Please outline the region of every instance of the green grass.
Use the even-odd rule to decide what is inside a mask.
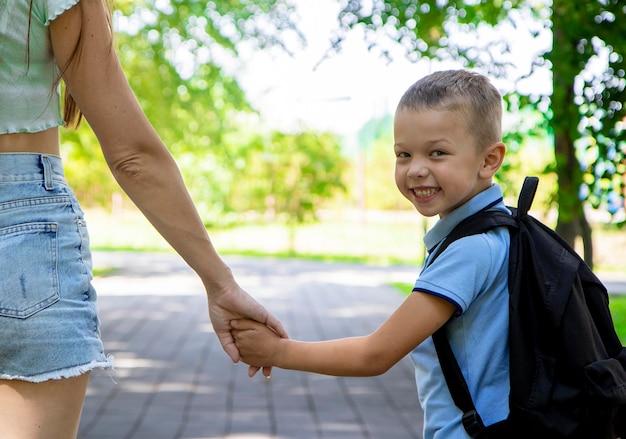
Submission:
[[[402,293],[406,295],[409,295],[412,291],[414,285],[412,284],[405,283],[399,282],[393,282],[389,284]]]
[[[297,229],[294,249],[290,249],[288,228],[279,224],[250,224],[222,230],[208,230],[218,252],[223,255],[236,255],[262,257],[290,258],[294,257],[325,261],[362,263],[382,265],[403,264],[420,265],[424,255],[422,237],[427,224],[414,212],[390,212],[369,220],[343,218],[339,216],[316,223],[303,225]],[[90,232],[92,248],[98,250],[172,251],[172,249],[137,210],[127,209],[114,217],[103,211],[88,211],[86,216]],[[596,257],[596,271],[624,273],[626,269],[626,234],[618,230],[600,227],[594,230],[594,245]],[[617,330],[623,342],[626,342],[626,296],[612,296],[610,306]],[[412,289],[412,285],[394,284],[401,292],[408,294]],[[106,268],[98,268],[100,276],[109,274]]]
[[[114,275],[116,273],[117,269],[112,267],[94,267],[92,271],[94,277],[102,277]]]
[[[621,296],[614,295],[610,297],[609,307],[614,321],[615,327],[622,344],[626,344],[626,296],[620,295]]]
[[[379,258],[372,255],[347,255],[335,254],[313,253],[294,252],[286,250],[284,251],[268,252],[256,250],[240,250],[226,249],[219,252],[222,255],[231,255],[253,257],[257,258],[268,257],[282,259],[294,258],[326,262],[336,262],[386,265],[395,264],[402,264],[407,261],[391,257]]]
[[[398,214],[390,213],[382,219],[365,221],[343,219],[339,218],[301,226],[296,232],[295,249],[290,251],[288,228],[278,224],[253,224],[222,230],[209,230],[211,237],[220,254],[262,257],[290,258],[294,257],[325,261],[362,263],[383,265],[400,264],[420,265],[424,254],[422,238],[426,225],[417,214],[413,216],[405,212]],[[101,211],[88,211],[87,216],[93,249],[100,250],[172,251],[169,246],[146,220],[136,211],[128,210],[114,218]],[[626,234],[601,228],[594,232],[597,260],[597,269],[622,273],[626,271],[624,253],[626,249]],[[626,296],[611,296],[610,307],[617,331],[622,341],[626,344]],[[407,295],[414,287],[410,284],[392,284],[396,288]],[[97,267],[95,274],[101,276],[111,275],[110,269]]]
[[[383,265],[400,264],[420,265],[424,257],[423,234],[429,224],[415,212],[388,212],[369,219],[344,217],[340,214],[316,223],[303,225],[296,229],[295,241],[291,249],[288,228],[280,224],[248,224],[226,229],[210,229],[209,233],[218,252],[223,255],[294,257],[328,261],[355,262]],[[171,248],[139,212],[129,208],[114,216],[100,210],[87,211],[86,216],[90,232],[92,249],[98,250],[172,251]],[[597,272],[626,272],[626,235],[622,231],[598,227],[594,231],[594,252]]]
[[[609,307],[617,333],[622,343],[626,345],[626,295],[610,295]],[[408,295],[412,290],[414,284],[400,283],[392,283],[391,285],[399,291]]]
[[[303,225],[297,228],[293,248],[290,242],[288,228],[280,224],[249,224],[227,229],[210,229],[209,233],[216,248],[221,255],[237,255],[263,257],[267,256],[283,258],[294,257],[328,261],[354,262],[383,265],[400,264],[421,264],[424,252],[422,238],[424,225],[416,212],[409,212],[409,221],[405,212],[398,215],[390,214],[386,220],[366,221],[350,220],[341,218]],[[95,210],[85,212],[90,232],[92,250],[172,251],[170,247],[141,215],[132,211],[126,211],[114,218],[104,212]]]

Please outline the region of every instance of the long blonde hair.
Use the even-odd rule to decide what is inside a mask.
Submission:
[[[63,91],[62,102],[63,100],[63,119],[66,123],[66,126],[70,128],[76,128],[79,126],[83,116],[81,111],[66,86]],[[65,72],[69,66],[76,57],[80,58],[82,52],[83,30],[81,25],[81,31],[77,43],[68,59],[53,84],[53,89],[59,85]],[[112,27],[111,8],[107,0],[101,0],[107,15],[107,21],[113,36]],[[30,33],[32,14],[33,0],[30,0],[28,26],[27,41],[28,47],[30,47]],[[81,17],[81,24],[84,19],[82,4],[80,1],[73,7],[78,7]],[[27,65],[30,61],[29,48],[27,52]]]

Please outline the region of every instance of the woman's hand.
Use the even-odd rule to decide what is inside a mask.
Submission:
[[[263,367],[263,374],[268,378],[271,366],[276,365],[277,356],[281,347],[281,342],[287,337],[283,337],[272,328],[249,319],[239,319],[231,321],[232,333],[236,347],[243,361],[251,366],[249,372],[251,378],[259,368]]]
[[[281,323],[237,284],[229,268],[219,256],[185,186],[182,176],[175,161],[144,114],[127,81],[112,43],[112,35],[106,8],[100,1],[81,1],[51,22],[50,31],[54,55],[68,89],[98,138],[107,162],[118,183],[157,230],[201,278],[207,292],[211,322],[223,348],[234,362],[239,361],[239,354],[231,333],[230,320],[246,318],[258,321],[270,327],[282,337],[288,337]],[[77,47],[81,50],[77,54],[73,53]]]
[[[242,358],[236,342],[233,336],[234,332],[231,323],[243,318],[254,320],[256,325],[267,328],[276,337],[288,338],[287,333],[280,321],[272,315],[260,304],[236,284],[229,289],[215,294],[207,293],[209,298],[209,315],[214,328],[224,350],[234,362],[238,362]]]

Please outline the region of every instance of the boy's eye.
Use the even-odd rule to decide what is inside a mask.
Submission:
[[[441,150],[436,150],[432,152],[431,151],[431,156],[435,157],[439,157],[445,155],[445,152]]]
[[[396,155],[397,158],[407,158],[411,156],[406,152],[397,152]]]

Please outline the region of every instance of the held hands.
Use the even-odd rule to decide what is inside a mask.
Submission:
[[[237,363],[242,357],[246,363],[264,366],[269,365],[269,362],[247,361],[247,357],[241,354],[238,342],[232,336],[249,328],[265,328],[267,332],[277,339],[288,337],[285,329],[278,319],[272,315],[238,285],[235,283],[218,294],[209,295],[209,316],[217,336],[224,350],[229,356],[233,362]],[[250,353],[248,347],[251,342],[254,346],[254,340],[240,343],[246,348],[246,355]],[[253,376],[259,369],[251,366],[248,375]],[[271,368],[266,366],[263,371],[264,376],[269,376]],[[237,326],[230,323],[243,322]],[[250,319],[252,320],[235,320],[242,318]],[[249,340],[249,336],[244,338]]]
[[[263,373],[266,377],[270,376],[271,366],[276,365],[276,355],[280,348],[281,342],[281,336],[271,328],[256,321],[245,319],[231,320],[232,333],[236,346],[243,361],[250,365],[249,372],[250,377],[254,376],[261,366],[263,369]]]

